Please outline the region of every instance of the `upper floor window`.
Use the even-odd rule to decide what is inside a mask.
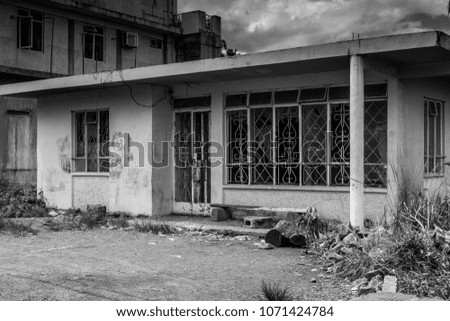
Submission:
[[[43,51],[43,13],[31,10],[25,9],[18,9],[17,28],[17,38],[18,48],[39,51]]]
[[[97,111],[75,112],[74,115],[74,143],[73,172],[109,172],[109,110],[99,110]]]
[[[424,101],[424,158],[425,170],[424,168],[425,175],[440,175],[444,174],[444,164],[445,160],[444,149],[444,129],[445,125],[444,116],[444,102],[426,98]]]
[[[90,25],[86,25],[84,28],[84,58],[93,60],[98,61],[104,61],[104,28]]]

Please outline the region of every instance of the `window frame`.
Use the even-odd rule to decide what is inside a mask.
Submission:
[[[101,171],[102,161],[106,161],[110,162],[111,159],[108,148],[108,156],[100,156],[101,152],[100,135],[101,128],[100,119],[100,115],[103,111],[108,113],[107,120],[108,136],[106,140],[109,144],[110,140],[110,132],[109,128],[110,118],[110,109],[97,109],[93,110],[78,110],[72,111],[72,173],[76,175],[86,174],[87,175],[96,175],[100,174],[109,175],[111,167],[109,162],[107,171]],[[96,126],[97,124],[96,145],[97,150],[96,154],[97,166],[97,171],[89,171],[88,158],[87,127],[89,124],[86,119],[88,113],[93,113],[96,112]],[[83,132],[84,152],[84,156],[77,156],[78,149],[77,146],[77,114],[83,114]],[[84,160],[84,171],[77,170],[76,162]]]
[[[17,46],[19,49],[30,50],[40,52],[44,52],[44,26],[45,16],[43,12],[38,11],[24,8],[18,8],[17,23]],[[23,19],[29,19],[29,28],[27,32],[29,39],[29,45],[22,44]],[[35,45],[35,30],[36,24],[40,24],[40,41],[38,45]],[[41,15],[41,20],[35,18],[34,15]],[[27,12],[27,15],[23,15],[22,12]]]
[[[424,177],[428,178],[445,176],[445,161],[446,157],[445,152],[445,101],[440,100],[427,97],[424,97]],[[430,110],[430,103],[439,104],[439,110],[437,110],[438,114],[434,115],[431,115]],[[430,143],[431,131],[430,124],[432,118],[433,120],[433,153],[430,155]],[[440,146],[436,146],[438,135],[439,133]],[[438,116],[440,121],[439,128],[438,128],[436,123]],[[433,160],[433,169],[430,165],[430,160]],[[436,164],[439,162],[439,166]]]
[[[93,25],[85,24],[83,27],[83,58],[89,60],[100,62],[105,62],[105,36],[106,30],[104,27]],[[97,57],[96,52],[97,52],[96,48],[97,40],[96,42],[97,37],[101,39],[101,51],[102,53],[101,57]],[[92,44],[92,49],[89,56],[87,56],[87,36],[92,36],[91,46]],[[99,30],[103,31],[100,34]]]
[[[246,92],[232,92],[224,94],[224,114],[225,128],[224,132],[225,148],[225,177],[224,182],[226,186],[242,186],[255,187],[260,186],[283,187],[289,186],[294,187],[322,187],[327,188],[344,187],[348,187],[349,184],[340,185],[332,184],[332,169],[333,165],[346,166],[350,166],[350,162],[342,162],[336,163],[331,160],[332,138],[331,110],[333,105],[350,104],[349,99],[343,99],[329,100],[330,87],[344,87],[347,85],[334,85],[332,86],[324,86],[316,88],[325,88],[326,95],[324,100],[304,101],[300,101],[301,93],[302,89],[313,89],[316,87],[298,88],[287,88],[272,90],[265,90]],[[252,113],[252,109],[263,108],[267,108],[269,105],[254,105],[250,106],[250,95],[259,92],[268,92],[272,91],[272,105],[271,103],[272,124],[273,128],[271,134],[273,140],[277,145],[280,139],[277,135],[278,117],[279,110],[282,108],[291,108],[296,107],[298,110],[298,136],[297,140],[299,145],[298,172],[297,183],[293,184],[282,183],[280,179],[279,167],[282,165],[290,166],[285,162],[279,162],[279,146],[275,145],[272,149],[272,158],[271,163],[273,168],[272,183],[264,184],[257,184],[253,183],[252,166],[250,158],[251,152],[249,147],[252,137],[251,131]],[[303,170],[305,165],[304,150],[304,135],[303,130],[305,125],[303,111],[305,106],[310,106],[313,105],[324,105],[326,116],[325,143],[325,161],[324,165],[326,169],[325,177],[326,185],[305,184]],[[229,113],[234,111],[241,112],[246,112],[247,132],[247,161],[242,163],[229,162],[230,156],[230,134]],[[298,98],[297,102],[285,103],[278,104],[275,102],[276,92],[289,91],[298,90]],[[240,166],[247,169],[248,177],[247,181],[239,183],[230,179],[231,175],[231,169],[235,166]],[[233,106],[227,107],[227,96],[239,95],[247,93],[246,106]],[[365,105],[370,102],[379,101],[386,103],[386,108],[388,108],[388,98],[386,89],[386,95],[377,97],[368,97],[364,99]],[[385,173],[380,173],[380,179],[384,178],[384,185],[367,184],[366,188],[387,189],[387,169]],[[387,85],[387,83],[381,82],[377,83],[369,83],[365,86],[376,85]],[[364,167],[375,165],[364,161]],[[388,115],[386,109],[386,127],[388,122]],[[381,166],[387,167],[387,164],[375,164]],[[386,161],[387,159],[387,144],[386,146]],[[365,173],[365,184],[366,182],[366,171]]]

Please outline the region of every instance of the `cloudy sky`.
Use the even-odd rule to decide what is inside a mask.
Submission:
[[[179,12],[202,10],[222,17],[222,29],[223,37],[227,42],[229,48],[235,48],[243,52],[249,52],[262,51],[350,39],[353,33],[359,33],[362,37],[436,29],[450,32],[450,19],[447,15],[447,5],[449,0],[178,0]]]

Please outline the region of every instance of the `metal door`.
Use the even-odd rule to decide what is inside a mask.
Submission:
[[[210,211],[211,187],[209,149],[210,125],[210,111],[184,111],[175,113],[175,133],[174,137],[175,143],[175,191],[174,212],[184,214],[208,215]]]

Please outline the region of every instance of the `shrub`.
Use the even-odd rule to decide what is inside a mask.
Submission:
[[[423,232],[412,229],[402,236],[397,235],[396,242],[388,249],[385,264],[396,270],[399,278],[399,287],[401,292],[411,294],[422,296],[439,296],[446,300],[450,300],[450,257],[447,252],[448,248],[444,242],[430,233]]]
[[[26,187],[0,179],[0,215],[2,215],[6,218],[38,217],[46,217],[46,208],[45,203],[41,194],[39,196],[35,185],[30,185]]]

